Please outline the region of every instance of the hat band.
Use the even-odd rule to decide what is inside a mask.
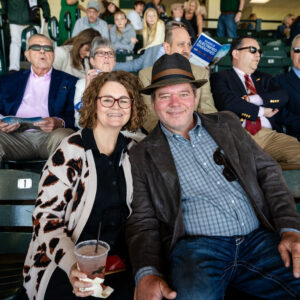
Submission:
[[[192,73],[181,69],[173,68],[175,69],[168,69],[158,73],[154,76],[152,78],[152,84],[162,80],[164,80],[168,78],[175,78],[173,77],[182,78],[186,78],[191,80],[195,80],[195,79]]]

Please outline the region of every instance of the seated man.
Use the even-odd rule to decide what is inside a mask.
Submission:
[[[294,138],[276,131],[282,131],[280,124],[276,123],[276,115],[280,109],[286,105],[288,101],[288,95],[275,81],[270,74],[263,73],[256,70],[260,59],[260,55],[261,51],[258,42],[253,38],[243,37],[234,41],[231,46],[230,52],[233,68],[212,74],[211,79],[211,87],[215,104],[218,110],[228,110],[233,112],[239,117],[242,124],[260,146],[278,162],[293,164],[299,164],[300,158],[300,143]]]
[[[167,23],[165,31],[165,41],[163,45],[164,52],[168,54],[178,53],[184,56],[188,59],[190,59],[191,51],[191,42],[190,37],[184,24],[180,22],[171,21]],[[207,113],[211,113],[217,111],[215,107],[212,95],[210,90],[209,77],[208,71],[205,68],[191,64],[191,68],[196,79],[207,79],[208,82],[202,87],[198,91],[199,96],[200,100],[195,108],[198,112]],[[151,102],[150,96],[144,95],[143,98],[148,108],[148,112],[144,122],[143,127],[149,132],[153,130],[157,123],[158,119],[152,107]],[[147,68],[140,71],[139,76],[144,86],[148,86],[151,82],[152,66]]]
[[[100,33],[102,37],[109,39],[109,32],[107,23],[103,20],[99,18],[100,12],[99,4],[98,2],[94,0],[90,0],[88,3],[86,11],[86,16],[81,18],[76,21],[72,34],[72,37],[76,36],[77,34],[86,29],[91,28],[96,30]]]
[[[151,94],[153,106],[159,118],[160,122],[150,134],[130,151],[130,157],[134,188],[132,206],[132,213],[127,222],[126,236],[137,287],[137,300],[144,299],[159,300],[163,298],[181,300],[209,300],[222,299],[229,284],[250,294],[273,300],[300,299],[300,217],[296,210],[295,203],[283,179],[279,165],[255,143],[241,126],[237,117],[232,112],[222,112],[204,115],[193,112],[197,102],[196,91],[206,80],[195,80],[188,59],[176,53],[171,55],[164,55],[154,64],[151,85],[141,90],[142,93]]]
[[[76,82],[77,78],[65,73],[52,68],[54,58],[53,43],[46,36],[40,34],[32,35],[28,42],[28,48],[25,53],[27,59],[31,64],[31,70],[24,70],[11,74],[0,77],[0,114],[4,116],[14,116],[23,118],[42,117],[41,121],[35,122],[29,131],[28,125],[18,123],[8,124],[0,120],[0,163],[3,158],[16,160],[25,159],[34,159],[38,158],[47,159],[49,155],[54,151],[63,138],[74,132],[70,128],[74,128],[74,107],[73,102]]]
[[[143,21],[141,16],[143,12],[145,6],[145,2],[141,0],[136,0],[134,3],[134,10],[129,11],[129,12],[127,15],[127,19],[130,20],[131,24],[134,28],[134,29],[140,33],[143,28]]]
[[[291,58],[293,62],[293,66],[292,70],[288,73],[280,75],[276,79],[277,83],[284,89],[286,90],[289,96],[289,100],[287,105],[280,111],[279,118],[280,122],[286,126],[286,134],[296,137],[300,142],[300,33],[293,40],[290,52]]]

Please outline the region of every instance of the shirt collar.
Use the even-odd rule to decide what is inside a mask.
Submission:
[[[239,69],[233,66],[234,71],[240,76],[244,77],[246,73]],[[247,74],[250,76],[251,78],[251,74]]]
[[[47,80],[51,78],[51,75],[53,68],[52,66],[51,68],[46,74],[42,76],[38,76],[34,71],[31,65],[31,73],[34,78],[42,78],[47,79]]]
[[[293,70],[298,78],[300,78],[300,70],[294,67],[293,66]]]
[[[194,127],[189,131],[189,135],[195,134],[193,135],[198,135],[202,127],[202,123],[200,118],[198,114],[194,112],[193,117],[196,118],[196,123]],[[163,132],[167,138],[175,138],[182,137],[181,135],[173,133],[173,132],[168,129],[160,122],[160,125]]]

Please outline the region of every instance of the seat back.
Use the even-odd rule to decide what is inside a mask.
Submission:
[[[0,169],[0,183],[1,181],[0,190],[0,254],[26,253],[31,238],[32,230],[32,214],[38,190],[39,174],[35,172],[18,170],[6,170]]]

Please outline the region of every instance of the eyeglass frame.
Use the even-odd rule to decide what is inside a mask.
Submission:
[[[32,44],[34,45],[30,45],[28,48],[28,50],[37,51],[41,51],[42,48],[45,52],[54,52],[54,47],[52,45],[48,45]],[[46,50],[45,47],[50,47],[48,48],[52,50]],[[33,47],[37,47],[40,49],[33,49]]]
[[[230,164],[223,153],[222,152],[220,147],[219,146],[213,154],[213,157],[214,161],[216,164],[221,166],[222,164],[224,167],[224,168],[222,172],[223,176],[225,177],[227,181],[232,182],[239,179],[235,171]],[[218,154],[218,158],[217,156]],[[221,158],[221,162],[220,160]]]
[[[300,47],[296,47],[292,48],[293,52],[296,53],[300,53]]]
[[[240,51],[243,50],[249,49],[249,52],[252,54],[256,54],[258,51],[261,57],[262,53],[264,52],[260,49],[258,49],[254,46],[249,46],[245,47],[237,48],[236,50]],[[253,49],[254,52],[253,53],[251,49]]]
[[[112,96],[108,95],[103,95],[105,96],[98,96],[96,97],[97,101],[98,99],[100,100],[100,104],[104,107],[109,108],[113,107],[116,101],[118,104],[119,108],[123,109],[127,109],[131,107],[134,99],[133,98],[125,97],[127,96],[122,96],[118,98],[116,98]],[[111,98],[114,100],[111,106],[107,106],[103,105],[101,98],[104,98],[102,97]],[[128,107],[122,107],[120,106],[120,102],[119,102],[122,98],[125,99],[130,100],[129,105]]]
[[[115,56],[115,54],[113,50],[109,51],[106,51],[100,50],[98,51],[96,51],[94,55],[94,57],[105,57],[107,56],[109,58],[114,58]],[[98,52],[102,51],[104,54],[105,55],[100,55],[100,53]],[[112,53],[112,55],[109,55],[109,53]]]

